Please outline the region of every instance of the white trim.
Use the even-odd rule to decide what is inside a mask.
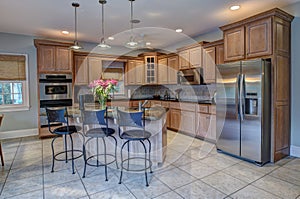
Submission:
[[[290,155],[296,157],[300,157],[300,147],[298,146],[291,145],[290,150]]]
[[[0,132],[0,139],[3,139],[18,138],[30,136],[34,136],[38,135],[38,128],[33,128],[35,129],[26,129],[18,130],[8,131],[4,131]]]

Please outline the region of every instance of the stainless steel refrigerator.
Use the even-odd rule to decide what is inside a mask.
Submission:
[[[252,161],[261,166],[270,160],[270,147],[271,131],[270,127],[271,115],[271,64],[269,60],[259,59],[258,60],[242,61],[220,65],[217,65],[216,77],[217,89],[216,97],[217,117],[217,141],[216,145],[218,150],[244,159]]]

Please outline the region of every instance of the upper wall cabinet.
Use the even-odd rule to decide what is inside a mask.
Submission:
[[[177,84],[177,80],[178,64],[178,55],[174,54],[168,54],[170,55],[158,57],[158,71],[157,76],[158,80],[158,84]]]
[[[129,60],[128,60],[126,68],[126,85],[140,85],[144,84],[144,61],[140,60],[137,60],[131,59]]]
[[[73,43],[68,43],[56,42],[45,40],[34,40],[34,43],[37,49],[37,58],[38,72],[41,73],[72,73],[72,52],[69,48],[72,44]]]
[[[223,40],[219,40],[217,41],[211,42],[203,45],[203,74],[204,82],[207,83],[215,83],[215,73],[216,73],[215,69],[215,65],[224,63],[224,53]]]
[[[74,57],[75,78],[75,84],[78,85],[87,85],[92,81],[100,78],[102,73],[102,59],[99,57],[88,56],[86,55],[75,54]]]
[[[193,45],[184,47],[179,49],[176,50],[178,50],[179,60],[179,70],[182,70],[192,68],[201,67],[202,65],[202,53],[203,49],[201,45],[197,43]]]
[[[272,54],[272,18],[268,17],[262,18],[254,21],[244,22],[245,23],[232,24],[221,27],[223,31],[224,37],[224,61],[233,61],[258,57],[267,56]]]

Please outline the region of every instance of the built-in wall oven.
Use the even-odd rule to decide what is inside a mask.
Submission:
[[[46,107],[59,107],[72,106],[72,74],[40,74],[39,77],[40,100],[40,123],[41,127],[47,126],[48,125],[46,113]]]

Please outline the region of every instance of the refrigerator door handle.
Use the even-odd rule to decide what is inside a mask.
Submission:
[[[239,118],[240,116],[240,106],[239,108],[240,104],[239,106],[240,96],[239,86],[240,82],[240,74],[238,74],[236,78],[236,86],[235,84],[236,90],[235,88],[236,92],[235,97],[236,111],[237,109],[236,114],[237,112],[236,118]]]
[[[241,74],[239,80],[239,112],[241,120],[242,122],[244,119],[244,111],[243,111],[244,97],[245,97],[243,93],[244,93],[244,74]]]

